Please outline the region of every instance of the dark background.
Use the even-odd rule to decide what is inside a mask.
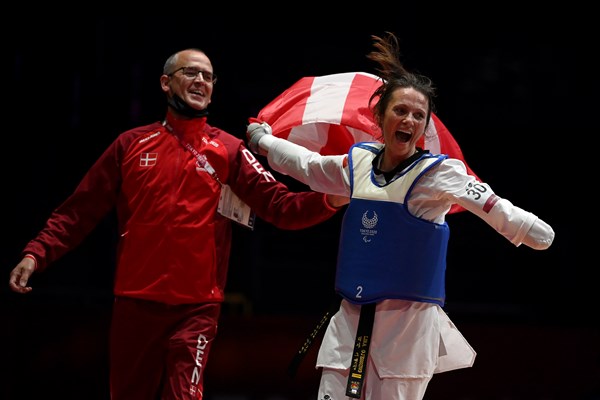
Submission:
[[[430,19],[426,14],[371,28],[316,30],[312,23],[299,30],[279,29],[257,20],[248,26],[265,26],[272,29],[234,29],[191,21],[174,25],[168,18],[97,17],[76,22],[15,20],[17,28],[5,32],[9,53],[5,92],[5,123],[1,164],[4,230],[0,262],[7,283],[0,285],[3,341],[0,396],[13,400],[54,394],[63,398],[107,399],[106,334],[109,322],[116,233],[112,214],[80,247],[31,280],[34,291],[25,297],[8,291],[8,274],[20,259],[20,250],[41,229],[50,212],[66,198],[101,152],[125,129],[162,119],[167,106],[158,82],[166,57],[185,47],[200,47],[208,53],[218,77],[210,107],[209,122],[243,139],[247,117],[256,116],[260,109],[301,77],[355,71],[376,72],[365,55],[372,50],[370,35],[392,30],[399,36],[405,65],[432,78],[438,88],[437,114],[459,143],[469,166],[501,196],[546,220],[556,231],[555,243],[545,252],[514,246],[471,213],[448,215],[451,233],[447,270],[447,312],[479,354],[473,368],[435,376],[425,399],[597,399],[600,361],[596,271],[576,247],[583,211],[589,209],[585,171],[593,125],[596,77],[591,71],[588,52],[591,41],[583,9],[575,17],[566,12],[545,10],[531,18],[518,13],[505,17],[490,11],[464,21]],[[236,399],[314,399],[318,382],[312,353],[295,381],[282,373],[291,357],[334,298],[332,290],[340,215],[320,225],[301,231],[281,231],[259,220],[253,232],[236,226],[222,329],[207,371],[207,396],[215,400],[239,394]],[[296,191],[306,187],[276,175]]]

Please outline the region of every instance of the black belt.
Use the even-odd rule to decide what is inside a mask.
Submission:
[[[289,376],[293,378],[294,377],[301,362],[306,355],[309,349],[312,345],[319,334],[328,323],[331,318],[335,313],[339,307],[340,299],[336,299],[320,320],[301,346],[294,356],[288,367],[287,371]]]
[[[360,398],[361,396],[366,371],[368,354],[375,314],[376,303],[369,303],[361,306],[360,316],[359,321],[350,370],[346,391],[346,396],[354,398]],[[315,339],[322,330],[327,324],[335,312],[334,307],[331,307],[323,316],[312,331],[294,356],[288,368],[288,373],[290,377],[294,377],[301,362],[304,358]]]
[[[346,396],[357,398],[361,397],[367,365],[367,361],[375,314],[376,303],[370,303],[361,306],[361,310],[354,348],[346,390]]]

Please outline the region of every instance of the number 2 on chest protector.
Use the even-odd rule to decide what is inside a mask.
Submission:
[[[359,287],[358,285],[356,289],[357,291],[357,292],[355,296],[355,298],[362,298],[361,294],[363,289],[363,287],[359,285]]]

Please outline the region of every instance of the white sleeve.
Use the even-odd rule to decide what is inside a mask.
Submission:
[[[516,206],[506,199],[498,198],[491,210],[486,214],[479,216],[500,233],[517,246],[524,244],[536,250],[542,250],[546,249],[552,244],[555,234],[553,230],[550,226],[535,215]]]
[[[440,189],[440,183],[446,187],[442,189],[449,201],[456,203],[475,214],[512,243],[517,246],[524,244],[534,249],[539,250],[547,249],[553,242],[555,234],[551,227],[532,213],[515,206],[511,202],[496,195],[488,184],[478,181],[472,176],[467,174],[464,165],[460,160],[452,159],[447,159],[440,166],[435,175],[436,186]]]
[[[259,142],[259,147],[268,151],[267,159],[270,167],[276,171],[287,175],[307,185],[313,190],[324,193],[345,196],[350,196],[349,174],[348,169],[344,164],[347,155],[336,155],[324,156],[284,139],[269,135],[264,135]]]

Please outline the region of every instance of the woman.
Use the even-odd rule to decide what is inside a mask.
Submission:
[[[414,400],[422,399],[433,373],[472,366],[476,354],[443,311],[445,296],[445,265],[449,232],[445,217],[452,205],[457,204],[478,216],[516,246],[523,244],[538,250],[548,249],[554,238],[554,230],[538,217],[497,196],[489,186],[468,173],[462,161],[426,151],[417,146],[430,121],[435,91],[432,83],[427,77],[407,71],[398,59],[398,40],[389,32],[384,38],[373,36],[375,50],[367,57],[379,64],[378,71],[384,83],[371,96],[372,112],[383,134],[383,142],[355,143],[347,155],[323,156],[288,141],[270,135],[270,127],[265,123],[252,122],[248,127],[248,138],[251,150],[266,156],[271,167],[310,186],[313,190],[351,197],[343,220],[336,274],[336,290],[343,298],[340,308],[330,321],[318,353],[317,366],[322,368],[318,399],[337,399],[346,398]]]

